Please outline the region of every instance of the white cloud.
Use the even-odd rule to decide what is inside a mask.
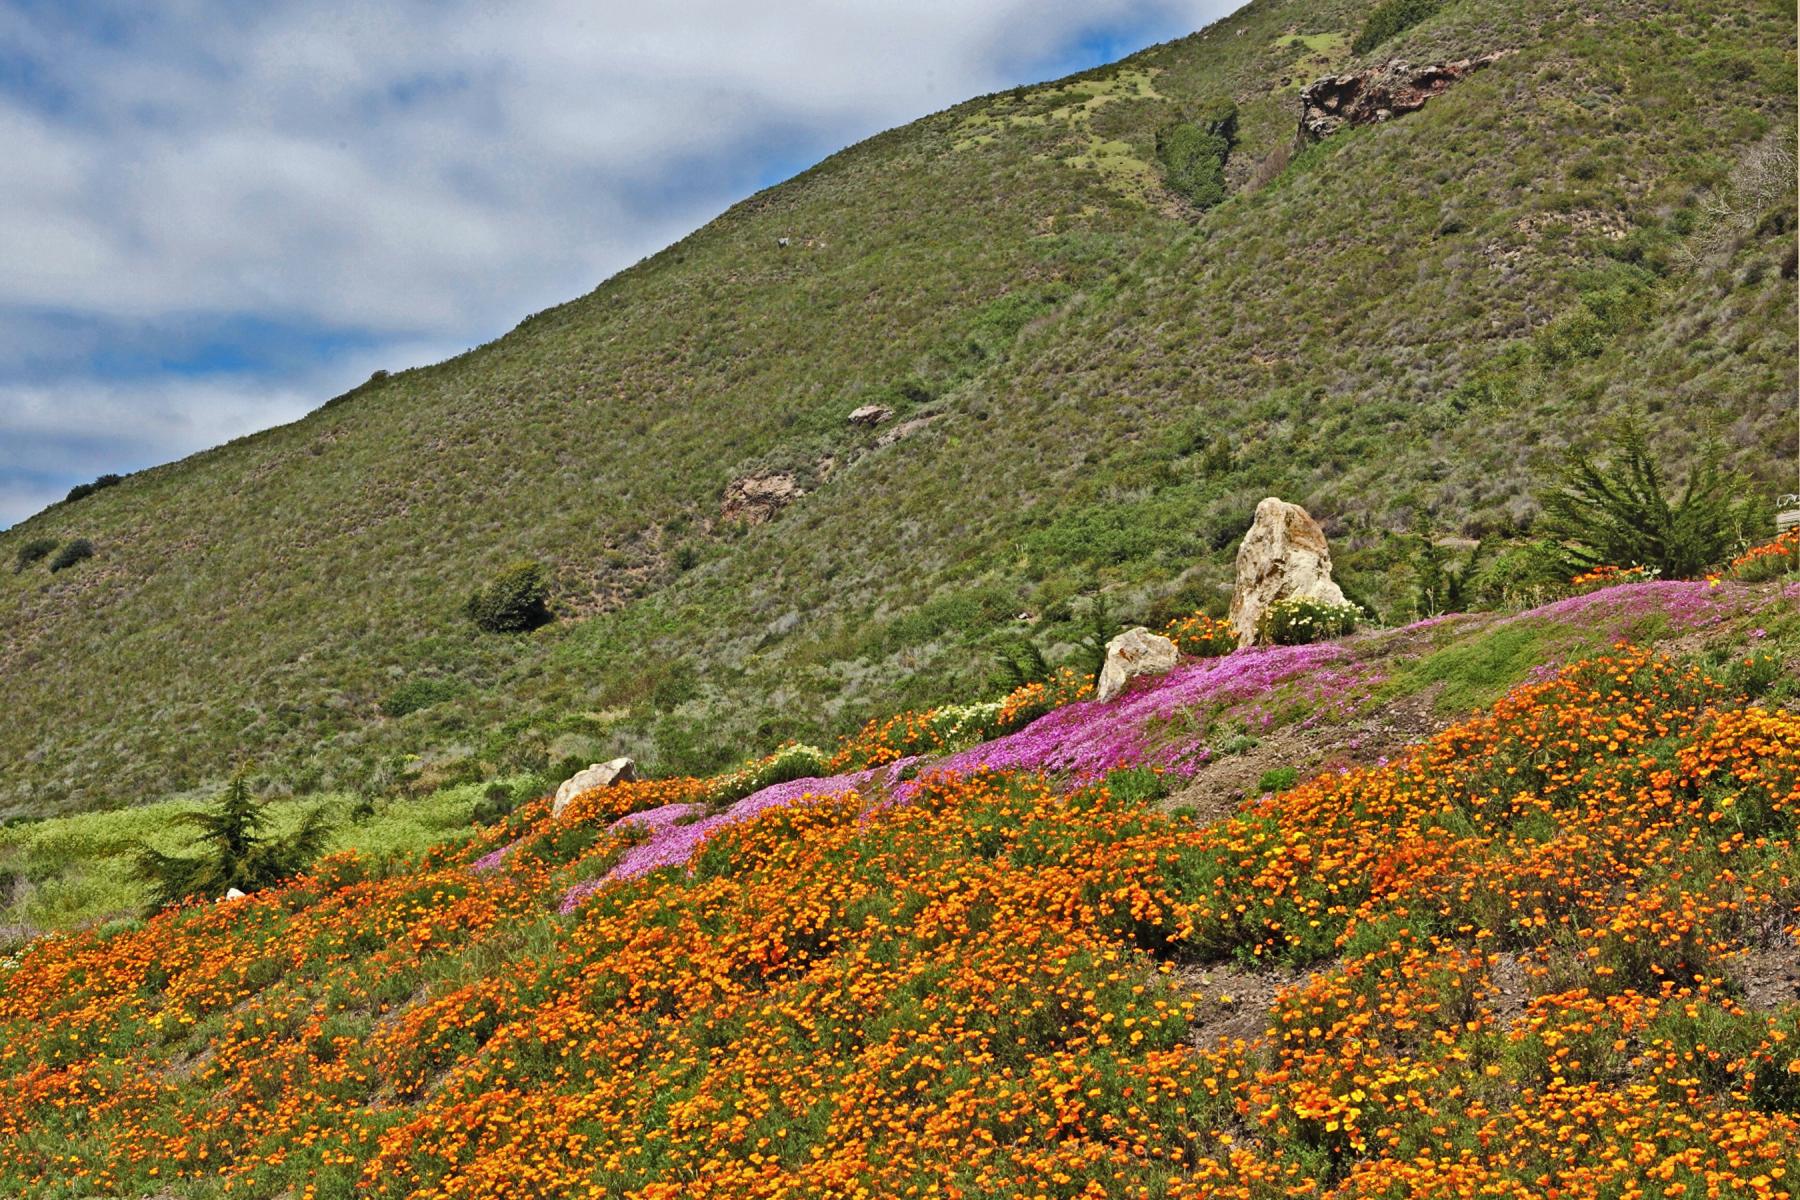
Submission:
[[[248,6],[217,0],[175,0],[92,16],[89,6],[0,7],[0,55],[28,65],[0,92],[0,433],[35,403],[30,390],[53,359],[75,373],[98,328],[157,332],[244,319],[382,338],[469,346],[507,329],[522,315],[575,295],[722,210],[778,163],[812,160],[851,141],[973,95],[1037,77],[1086,32],[1128,29],[1145,41],[1188,32],[1236,7],[1235,0],[802,0],[754,6],[728,0],[651,4],[462,0],[328,0]],[[229,437],[240,412],[207,387],[149,378],[142,404],[188,415],[193,439],[159,436],[156,452],[179,453]],[[76,379],[77,389],[129,409],[131,384]],[[261,382],[287,394],[319,381],[304,374]],[[0,524],[21,513],[0,495]]]

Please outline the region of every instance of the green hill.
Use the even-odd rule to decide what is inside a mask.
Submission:
[[[1530,525],[1532,473],[1615,411],[1641,404],[1671,462],[1681,464],[1709,425],[1769,491],[1788,477],[1796,371],[1793,195],[1754,186],[1794,127],[1795,29],[1789,4],[1455,0],[1359,56],[1349,54],[1374,5],[1258,1],[1215,27],[1080,77],[979,99],[862,143],[745,202],[666,251],[457,360],[372,381],[295,423],[127,479],[0,534],[0,564],[35,539],[90,539],[94,557],[54,572],[46,558],[0,575],[0,816],[120,806],[209,784],[248,754],[277,791],[424,784],[526,769],[605,748],[665,770],[705,771],[791,736],[822,738],[876,712],[981,690],[991,642],[1029,612],[1044,644],[1075,637],[1069,599],[1100,585],[1127,616],[1215,603],[1254,501],[1271,491],[1304,503],[1327,524],[1347,584],[1384,614],[1406,615],[1411,532],[1514,535]],[[1422,63],[1508,52],[1415,112],[1295,150],[1300,88],[1317,77],[1398,58]],[[462,613],[469,591],[520,557],[552,564],[554,623],[528,635],[480,634]],[[1238,113],[1219,204],[1205,210],[1170,189],[1157,149],[1205,142],[1171,135],[1230,100]],[[721,515],[732,481],[786,473],[801,497],[760,525]],[[873,430],[845,420],[871,402],[894,410]]]

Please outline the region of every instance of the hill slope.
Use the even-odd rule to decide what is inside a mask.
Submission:
[[[298,422],[135,477],[0,535],[6,561],[31,538],[91,538],[97,556],[65,571],[0,572],[0,812],[21,815],[121,804],[202,784],[252,754],[275,785],[303,790],[533,767],[602,748],[635,753],[662,769],[705,769],[787,736],[824,736],[876,711],[973,690],[985,667],[974,647],[1032,611],[1047,643],[1069,635],[1066,600],[1099,579],[1128,607],[1213,599],[1254,499],[1272,490],[1308,504],[1338,539],[1343,575],[1378,608],[1405,606],[1399,530],[1508,531],[1529,518],[1528,471],[1629,401],[1646,405],[1672,460],[1689,456],[1696,427],[1715,422],[1741,466],[1771,485],[1786,471],[1796,359],[1791,196],[1718,238],[1703,215],[1712,196],[1736,202],[1760,141],[1793,128],[1794,23],[1782,4],[1458,0],[1357,60],[1345,49],[1371,5],[1258,1],[1214,28],[1072,80],[980,99],[870,140],[738,206],[681,243],[465,357],[370,383]],[[1509,52],[1410,116],[1340,134],[1288,158],[1304,82],[1390,56],[1432,61]],[[1202,214],[1163,187],[1156,132],[1224,97],[1240,111],[1225,203]],[[469,588],[521,555],[555,564],[557,623],[526,638],[477,635],[459,611]],[[754,528],[720,516],[726,486],[756,472],[790,472],[804,497]],[[869,401],[897,410],[883,430],[856,429],[844,417]],[[400,717],[406,695],[439,701]]]
[[[1523,615],[1449,618],[1330,644],[1242,651],[1137,682],[1114,702],[1081,702],[970,753],[1020,769],[958,776],[932,765],[775,785],[696,823],[695,780],[647,781],[587,793],[557,820],[543,802],[402,865],[339,855],[306,877],[233,902],[201,901],[111,929],[37,939],[0,964],[0,1186],[17,1196],[614,1197],[870,1196],[1089,1197],[1787,1196],[1800,1165],[1799,712],[1797,583],[1761,586],[1649,583],[1574,597]],[[1203,813],[1193,799],[1223,767],[1200,754],[1212,725],[1255,715],[1264,738],[1316,744],[1429,689],[1443,698],[1536,668],[1527,683],[1411,748],[1363,744],[1317,778]],[[1096,780],[1101,727],[1129,768]],[[1582,649],[1625,632],[1664,644]]]

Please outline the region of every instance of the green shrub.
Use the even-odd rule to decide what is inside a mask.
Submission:
[[[70,542],[61,549],[49,563],[49,571],[56,572],[65,569],[93,556],[95,552],[91,541],[85,538],[79,538]]]
[[[1118,768],[1106,776],[1104,784],[1114,799],[1127,804],[1151,804],[1170,795],[1169,783],[1160,769],[1147,767]]]
[[[734,771],[719,775],[712,782],[711,801],[716,804],[728,803],[774,785],[826,774],[829,756],[815,746],[790,742],[768,756],[753,761]]]
[[[65,497],[64,503],[69,503],[82,499],[95,492],[114,486],[122,482],[123,477],[117,474],[109,473],[100,476],[90,483],[76,485]]]
[[[18,549],[15,562],[15,573],[21,572],[27,567],[47,557],[59,544],[55,538],[40,537],[29,540]]]
[[[1263,614],[1259,624],[1266,638],[1277,645],[1301,645],[1341,636],[1351,631],[1362,618],[1362,610],[1354,604],[1337,604],[1301,597],[1290,597],[1273,603]]]
[[[1359,55],[1367,53],[1391,38],[1423,21],[1436,13],[1441,5],[1441,0],[1385,0],[1372,11],[1351,45],[1352,52]]]
[[[1755,518],[1757,506],[1739,477],[1722,469],[1724,448],[1716,441],[1705,447],[1678,497],[1672,496],[1663,469],[1651,454],[1642,425],[1628,416],[1613,435],[1609,460],[1602,462],[1572,450],[1557,481],[1539,498],[1545,513],[1542,526],[1573,573],[1606,566],[1643,566],[1665,579],[1694,579],[1725,560]]]
[[[481,798],[472,809],[470,820],[475,825],[489,825],[497,823],[513,812],[520,802],[521,797],[513,787],[497,781],[488,784]]]
[[[1208,209],[1224,200],[1226,193],[1224,167],[1234,145],[1237,120],[1236,104],[1225,100],[1211,106],[1191,120],[1164,127],[1156,135],[1156,152],[1169,187],[1198,208]]]
[[[419,678],[406,681],[397,688],[387,697],[382,706],[384,713],[391,718],[397,718],[454,698],[464,690],[454,681],[441,679]]]
[[[1269,770],[1260,777],[1257,787],[1260,793],[1272,793],[1285,791],[1294,787],[1298,781],[1298,770],[1292,767],[1282,767]]]
[[[547,567],[540,563],[526,560],[514,563],[497,574],[488,585],[475,591],[466,602],[465,611],[478,627],[485,631],[498,633],[527,631],[547,623],[552,618],[547,605],[549,579]]]

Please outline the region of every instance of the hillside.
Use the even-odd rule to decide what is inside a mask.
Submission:
[[[1800,812],[1800,583],[1644,583],[1575,595],[1526,613],[1446,617],[1330,643],[1262,648],[1182,663],[1111,701],[1073,700],[999,739],[920,760],[870,737],[842,775],[782,782],[720,804],[713,780],[648,780],[589,792],[556,819],[542,802],[400,864],[337,854],[307,876],[233,902],[203,900],[105,930],[41,938],[0,963],[0,1189],[22,1196],[564,1197],[1362,1197],[1541,1196],[1787,1197],[1800,1164],[1800,940],[1796,817]],[[1242,756],[1327,769],[1226,795]]]
[[[1436,15],[1358,57],[1347,50],[1372,4],[1259,0],[1217,26],[1087,75],[972,101],[846,150],[576,299],[453,361],[372,381],[297,422],[125,480],[0,534],[0,562],[34,539],[91,539],[96,555],[63,571],[0,572],[0,816],[123,806],[212,784],[248,755],[268,791],[419,789],[601,753],[632,753],[659,771],[709,771],[788,737],[829,738],[882,711],[983,691],[991,641],[1027,613],[1045,646],[1074,640],[1073,598],[1103,586],[1122,617],[1220,605],[1232,547],[1256,499],[1273,491],[1306,504],[1332,532],[1345,582],[1388,617],[1408,616],[1410,534],[1516,533],[1530,523],[1532,473],[1628,404],[1643,405],[1672,464],[1691,460],[1697,429],[1716,427],[1740,467],[1773,492],[1788,479],[1797,360],[1792,193],[1722,226],[1709,213],[1750,203],[1759,145],[1794,129],[1794,20],[1787,4],[1449,0]],[[1292,153],[1302,85],[1394,57],[1431,63],[1507,52],[1414,112]],[[1156,133],[1224,98],[1238,106],[1224,202],[1204,212],[1164,186]],[[470,589],[521,556],[553,564],[555,623],[528,636],[481,635],[461,614]],[[731,481],[782,471],[806,494],[760,525],[721,515]],[[845,420],[869,402],[895,411],[875,430]]]

